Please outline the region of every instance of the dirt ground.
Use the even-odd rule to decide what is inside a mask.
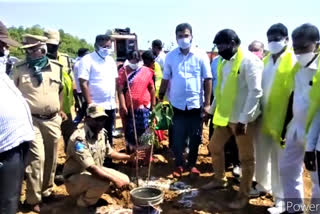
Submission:
[[[201,214],[260,214],[267,213],[267,208],[274,205],[270,196],[264,196],[250,200],[250,205],[242,210],[231,210],[227,208],[227,203],[231,201],[237,191],[239,184],[238,180],[233,177],[231,172],[227,173],[229,184],[229,188],[223,190],[207,191],[199,191],[197,188],[210,181],[212,174],[211,159],[208,155],[207,144],[208,146],[208,129],[205,127],[203,137],[204,141],[199,150],[199,157],[196,165],[201,172],[200,178],[192,179],[186,174],[178,181],[183,182],[183,184],[191,186],[193,192],[197,193],[191,197],[183,193],[164,188],[164,201],[160,206],[163,214],[190,214],[194,213]],[[54,198],[51,202],[47,203],[42,206],[42,213],[57,214],[81,214],[90,213],[111,214],[116,210],[122,208],[132,208],[129,191],[125,191],[119,192],[115,190],[111,190],[103,195],[99,201],[97,206],[96,211],[77,207],[73,198],[69,197],[63,184],[54,186]],[[153,181],[162,183],[168,185],[176,181],[171,174],[173,167],[173,157],[171,153],[168,149],[162,149],[154,158],[155,162],[152,166],[151,176]],[[133,180],[135,179],[135,168],[124,163],[117,163],[116,168],[125,173]],[[62,169],[66,156],[64,152],[64,145],[62,139],[59,144],[58,173]],[[306,198],[310,198],[311,188],[310,175],[306,173],[304,177],[306,186],[305,194]],[[114,143],[116,150],[120,151],[124,149],[124,138],[117,138]],[[141,167],[139,171],[139,176],[144,180],[147,175],[147,167]],[[21,197],[21,204],[25,199],[25,184],[24,182]],[[34,213],[24,210],[22,205],[19,214],[29,214]],[[118,117],[116,127],[121,128],[121,123]]]

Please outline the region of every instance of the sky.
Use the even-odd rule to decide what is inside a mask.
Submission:
[[[309,22],[320,28],[320,19],[319,14],[320,0],[219,0],[105,0],[57,0],[53,1],[45,0],[0,0],[0,20],[4,22],[7,27],[14,26],[30,27],[37,24],[46,29],[62,29],[67,33],[86,39],[89,43],[93,44],[96,35],[104,33],[109,29],[128,27],[138,35],[138,48],[144,50],[150,48],[152,40],[159,39],[163,41],[165,49],[176,46],[175,28],[179,23],[187,22],[191,24],[193,29],[193,44],[205,50],[211,50],[213,46],[212,42],[216,33],[221,30],[227,28],[235,30],[242,42],[242,46],[247,47],[254,39],[266,43],[266,32],[271,25],[280,22],[287,26],[290,34],[295,28],[304,23]]]

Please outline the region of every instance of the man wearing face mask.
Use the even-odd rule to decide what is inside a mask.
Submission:
[[[0,20],[0,73],[8,73],[7,68],[8,59],[9,55],[9,45],[15,47],[16,47],[20,44],[19,43],[9,38],[9,36],[8,32],[6,28]]]
[[[48,38],[46,42],[48,51],[47,56],[50,59],[57,60],[63,67],[63,95],[64,93],[63,108],[64,111],[67,115],[67,120],[63,121],[61,127],[62,134],[64,141],[66,147],[67,147],[67,143],[71,135],[76,128],[72,120],[71,109],[74,103],[73,90],[72,68],[70,58],[67,54],[59,52],[60,40],[60,33],[56,30],[52,29],[44,31],[44,36]]]
[[[103,107],[93,104],[87,109],[84,127],[76,130],[70,138],[67,150],[67,160],[64,167],[63,172],[65,179],[65,183],[67,191],[71,196],[75,196],[77,199],[77,205],[81,207],[87,207],[95,204],[101,196],[104,193],[108,190],[111,182],[118,188],[122,189],[128,185],[130,181],[128,176],[111,168],[103,167],[105,156],[118,160],[134,161],[135,158],[142,159],[145,155],[143,152],[139,151],[130,155],[114,151],[110,145],[105,139],[105,131],[103,128],[107,115]]]
[[[30,108],[32,116],[35,138],[30,145],[28,164],[26,170],[27,183],[26,202],[34,212],[40,212],[40,203],[51,195],[53,186],[57,160],[57,147],[58,141],[61,135],[61,121],[67,117],[63,111],[63,96],[62,73],[62,65],[55,61],[48,59],[47,54],[46,42],[47,38],[42,36],[27,34],[23,36],[23,44],[22,48],[26,51],[26,61],[21,62],[16,65],[12,73],[12,78],[15,84],[26,100]]]
[[[293,118],[289,125],[286,137],[286,145],[280,163],[280,174],[283,187],[287,211],[284,213],[303,213],[303,201],[304,197],[303,180],[303,164],[304,154],[306,154],[305,161],[307,169],[315,170],[309,164],[316,166],[314,157],[315,153],[314,149],[308,145],[305,149],[305,139],[309,140],[315,137],[311,135],[318,135],[319,133],[313,132],[310,128],[312,121],[320,107],[319,97],[320,86],[319,81],[320,77],[319,50],[319,42],[320,38],[319,31],[314,25],[308,24],[303,24],[294,30],[292,34],[293,48],[298,62],[294,67],[292,72],[295,76],[293,107]],[[319,185],[319,179],[316,172],[311,172],[311,177],[313,184],[311,204],[319,204],[320,192]],[[319,213],[318,209],[315,213]],[[297,207],[301,208],[298,211]],[[295,206],[288,206],[292,204]]]
[[[240,190],[234,201],[230,203],[230,208],[241,208],[247,205],[255,166],[254,155],[254,146],[253,142],[256,125],[255,121],[260,114],[259,101],[262,95],[261,80],[263,65],[262,61],[250,52],[245,52],[240,47],[241,41],[235,32],[230,29],[225,29],[217,33],[214,39],[214,44],[216,44],[218,49],[218,53],[221,57],[218,63],[217,74],[217,85],[215,91],[215,98],[212,104],[213,123],[216,127],[210,141],[209,148],[212,158],[212,164],[215,171],[215,176],[213,181],[202,187],[204,189],[223,188],[227,186],[227,181],[225,175],[224,146],[230,136],[235,135],[237,145],[239,152],[239,157],[242,170],[242,176],[240,182]]]
[[[248,46],[248,50],[253,53],[260,59],[262,60],[264,57],[264,44],[261,42],[256,40],[254,41]]]
[[[212,75],[208,55],[204,52],[191,45],[193,37],[191,24],[183,23],[176,26],[176,39],[179,47],[168,53],[165,62],[162,81],[159,92],[159,99],[162,101],[170,83],[170,89],[168,94],[168,98],[173,107],[174,113],[172,127],[172,148],[175,158],[176,168],[172,175],[180,178],[184,170],[188,170],[192,176],[197,176],[200,174],[199,170],[195,167],[198,154],[198,148],[202,140],[202,126],[204,114],[209,113],[212,88]],[[185,149],[187,139],[189,139],[189,153],[187,165],[185,163],[183,153]]]
[[[5,56],[4,51],[8,49],[8,46],[18,47],[20,44],[9,37],[7,29],[0,20],[0,79],[1,97],[2,101],[0,107],[0,213],[9,214],[16,214],[21,192],[21,186],[24,176],[24,172],[27,154],[29,149],[30,142],[34,139],[32,120],[29,106],[20,92],[15,86],[10,78],[6,75],[5,70],[6,65],[1,59]]]
[[[99,105],[103,107],[108,117],[105,122],[105,128],[107,132],[108,140],[111,146],[113,145],[113,140],[112,136],[113,126],[115,121],[116,107],[116,80],[118,76],[117,66],[115,61],[110,55],[112,43],[110,36],[106,35],[97,35],[95,42],[95,51],[91,53],[86,55],[81,59],[78,70],[78,76],[82,92],[89,106],[94,103]]]
[[[262,186],[261,190],[264,189],[269,192],[271,190],[274,198],[275,206],[267,210],[271,213],[280,213],[284,211],[283,190],[279,173],[279,161],[282,155],[284,143],[286,127],[292,116],[291,110],[292,106],[292,94],[294,82],[294,76],[291,70],[297,61],[292,50],[288,45],[288,30],[282,23],[278,23],[271,26],[267,31],[268,45],[270,53],[264,58],[264,68],[262,80],[262,88],[264,92],[261,102],[262,112],[262,117],[258,122],[258,129],[256,147],[256,181]]]

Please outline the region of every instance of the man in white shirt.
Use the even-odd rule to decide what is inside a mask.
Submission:
[[[161,40],[157,39],[152,42],[152,51],[153,53],[156,57],[155,61],[160,65],[162,72],[164,69],[166,55],[163,50],[163,42],[162,44]]]
[[[34,139],[34,134],[31,115],[29,107],[21,93],[10,79],[5,72],[6,64],[2,62],[2,58],[6,57],[4,52],[11,46],[18,47],[19,43],[11,39],[6,28],[0,20],[0,88],[2,101],[0,107],[0,213],[11,214],[16,214],[21,191],[21,186],[24,176],[25,163],[30,141]]]
[[[78,76],[82,92],[89,106],[94,103],[104,108],[106,113],[108,117],[105,124],[105,128],[107,132],[108,141],[112,147],[113,143],[112,134],[113,126],[115,121],[116,105],[116,79],[118,76],[117,66],[116,63],[110,54],[111,52],[112,42],[110,36],[106,35],[97,35],[95,43],[95,51],[91,53],[84,56],[81,60],[79,66],[79,72]]]
[[[310,96],[319,93],[318,91],[314,92],[314,87],[318,85],[314,78],[319,76],[319,55],[318,50],[320,37],[318,29],[314,25],[308,24],[303,24],[294,30],[292,34],[293,47],[298,63],[294,68],[295,76],[295,82],[293,106],[293,118],[289,125],[289,126],[286,136],[286,145],[280,163],[280,174],[284,192],[285,205],[286,209],[286,213],[302,213],[306,211],[303,207],[304,194],[303,181],[303,160],[305,152],[305,143],[306,135],[310,122],[310,113],[312,109],[313,102],[318,100],[310,99]],[[313,185],[311,203],[319,203],[319,201],[315,202],[315,199],[319,200],[320,194],[319,185]],[[311,177],[313,184],[318,184],[319,180],[316,172],[312,172]],[[319,213],[318,209],[313,213]]]
[[[264,57],[264,44],[261,42],[256,40],[254,41],[248,46],[248,50],[253,53],[259,58],[262,60]]]
[[[283,192],[279,171],[279,163],[283,150],[284,135],[289,121],[292,117],[292,94],[294,82],[294,76],[292,73],[292,69],[296,62],[296,58],[292,50],[288,45],[288,30],[282,23],[278,23],[271,26],[267,31],[268,45],[270,53],[265,57],[264,62],[265,65],[262,78],[262,82],[263,96],[261,100],[262,116],[258,121],[258,127],[256,147],[256,180],[262,187],[260,189],[273,194],[275,206],[268,209],[269,213],[274,214],[280,213],[284,211]]]
[[[79,124],[82,120],[85,115],[87,104],[84,98],[81,90],[78,76],[79,74],[79,67],[80,61],[84,55],[89,54],[89,50],[86,48],[80,48],[78,51],[78,57],[77,57],[73,67],[74,76],[75,86],[76,84],[76,89],[74,89],[75,107],[75,108],[77,115],[73,122],[76,124]]]
[[[192,29],[191,25],[187,23],[183,23],[176,26],[176,37],[179,47],[168,53],[164,68],[163,77],[159,92],[159,98],[161,102],[170,83],[170,88],[168,96],[170,102],[173,107],[174,112],[172,128],[172,149],[175,157],[176,169],[172,174],[176,177],[181,177],[183,171],[187,169],[193,177],[201,174],[195,166],[198,155],[198,148],[202,140],[202,133],[203,113],[207,114],[210,107],[210,100],[212,88],[212,76],[210,68],[209,59],[206,53],[192,46]],[[186,141],[189,137],[189,152],[187,165],[185,162],[183,155],[186,145]]]
[[[217,85],[215,91],[215,98],[212,105],[213,122],[216,127],[210,141],[209,148],[212,158],[212,164],[215,172],[215,176],[213,181],[202,187],[204,189],[222,188],[227,186],[227,181],[225,175],[225,165],[224,146],[230,136],[235,135],[237,144],[239,151],[239,157],[242,170],[242,175],[240,183],[240,191],[234,201],[230,203],[230,208],[241,208],[247,205],[249,193],[254,173],[255,162],[254,157],[254,146],[253,141],[256,125],[255,121],[260,114],[259,101],[262,95],[261,80],[263,67],[263,63],[260,59],[250,52],[244,51],[239,47],[241,42],[236,33],[230,29],[224,29],[215,35],[214,44],[217,44],[218,54],[223,58],[218,62]]]

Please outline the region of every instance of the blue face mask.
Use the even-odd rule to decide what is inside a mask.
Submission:
[[[104,48],[100,47],[98,51],[99,54],[103,57],[105,57],[109,55],[110,53],[110,48]]]

